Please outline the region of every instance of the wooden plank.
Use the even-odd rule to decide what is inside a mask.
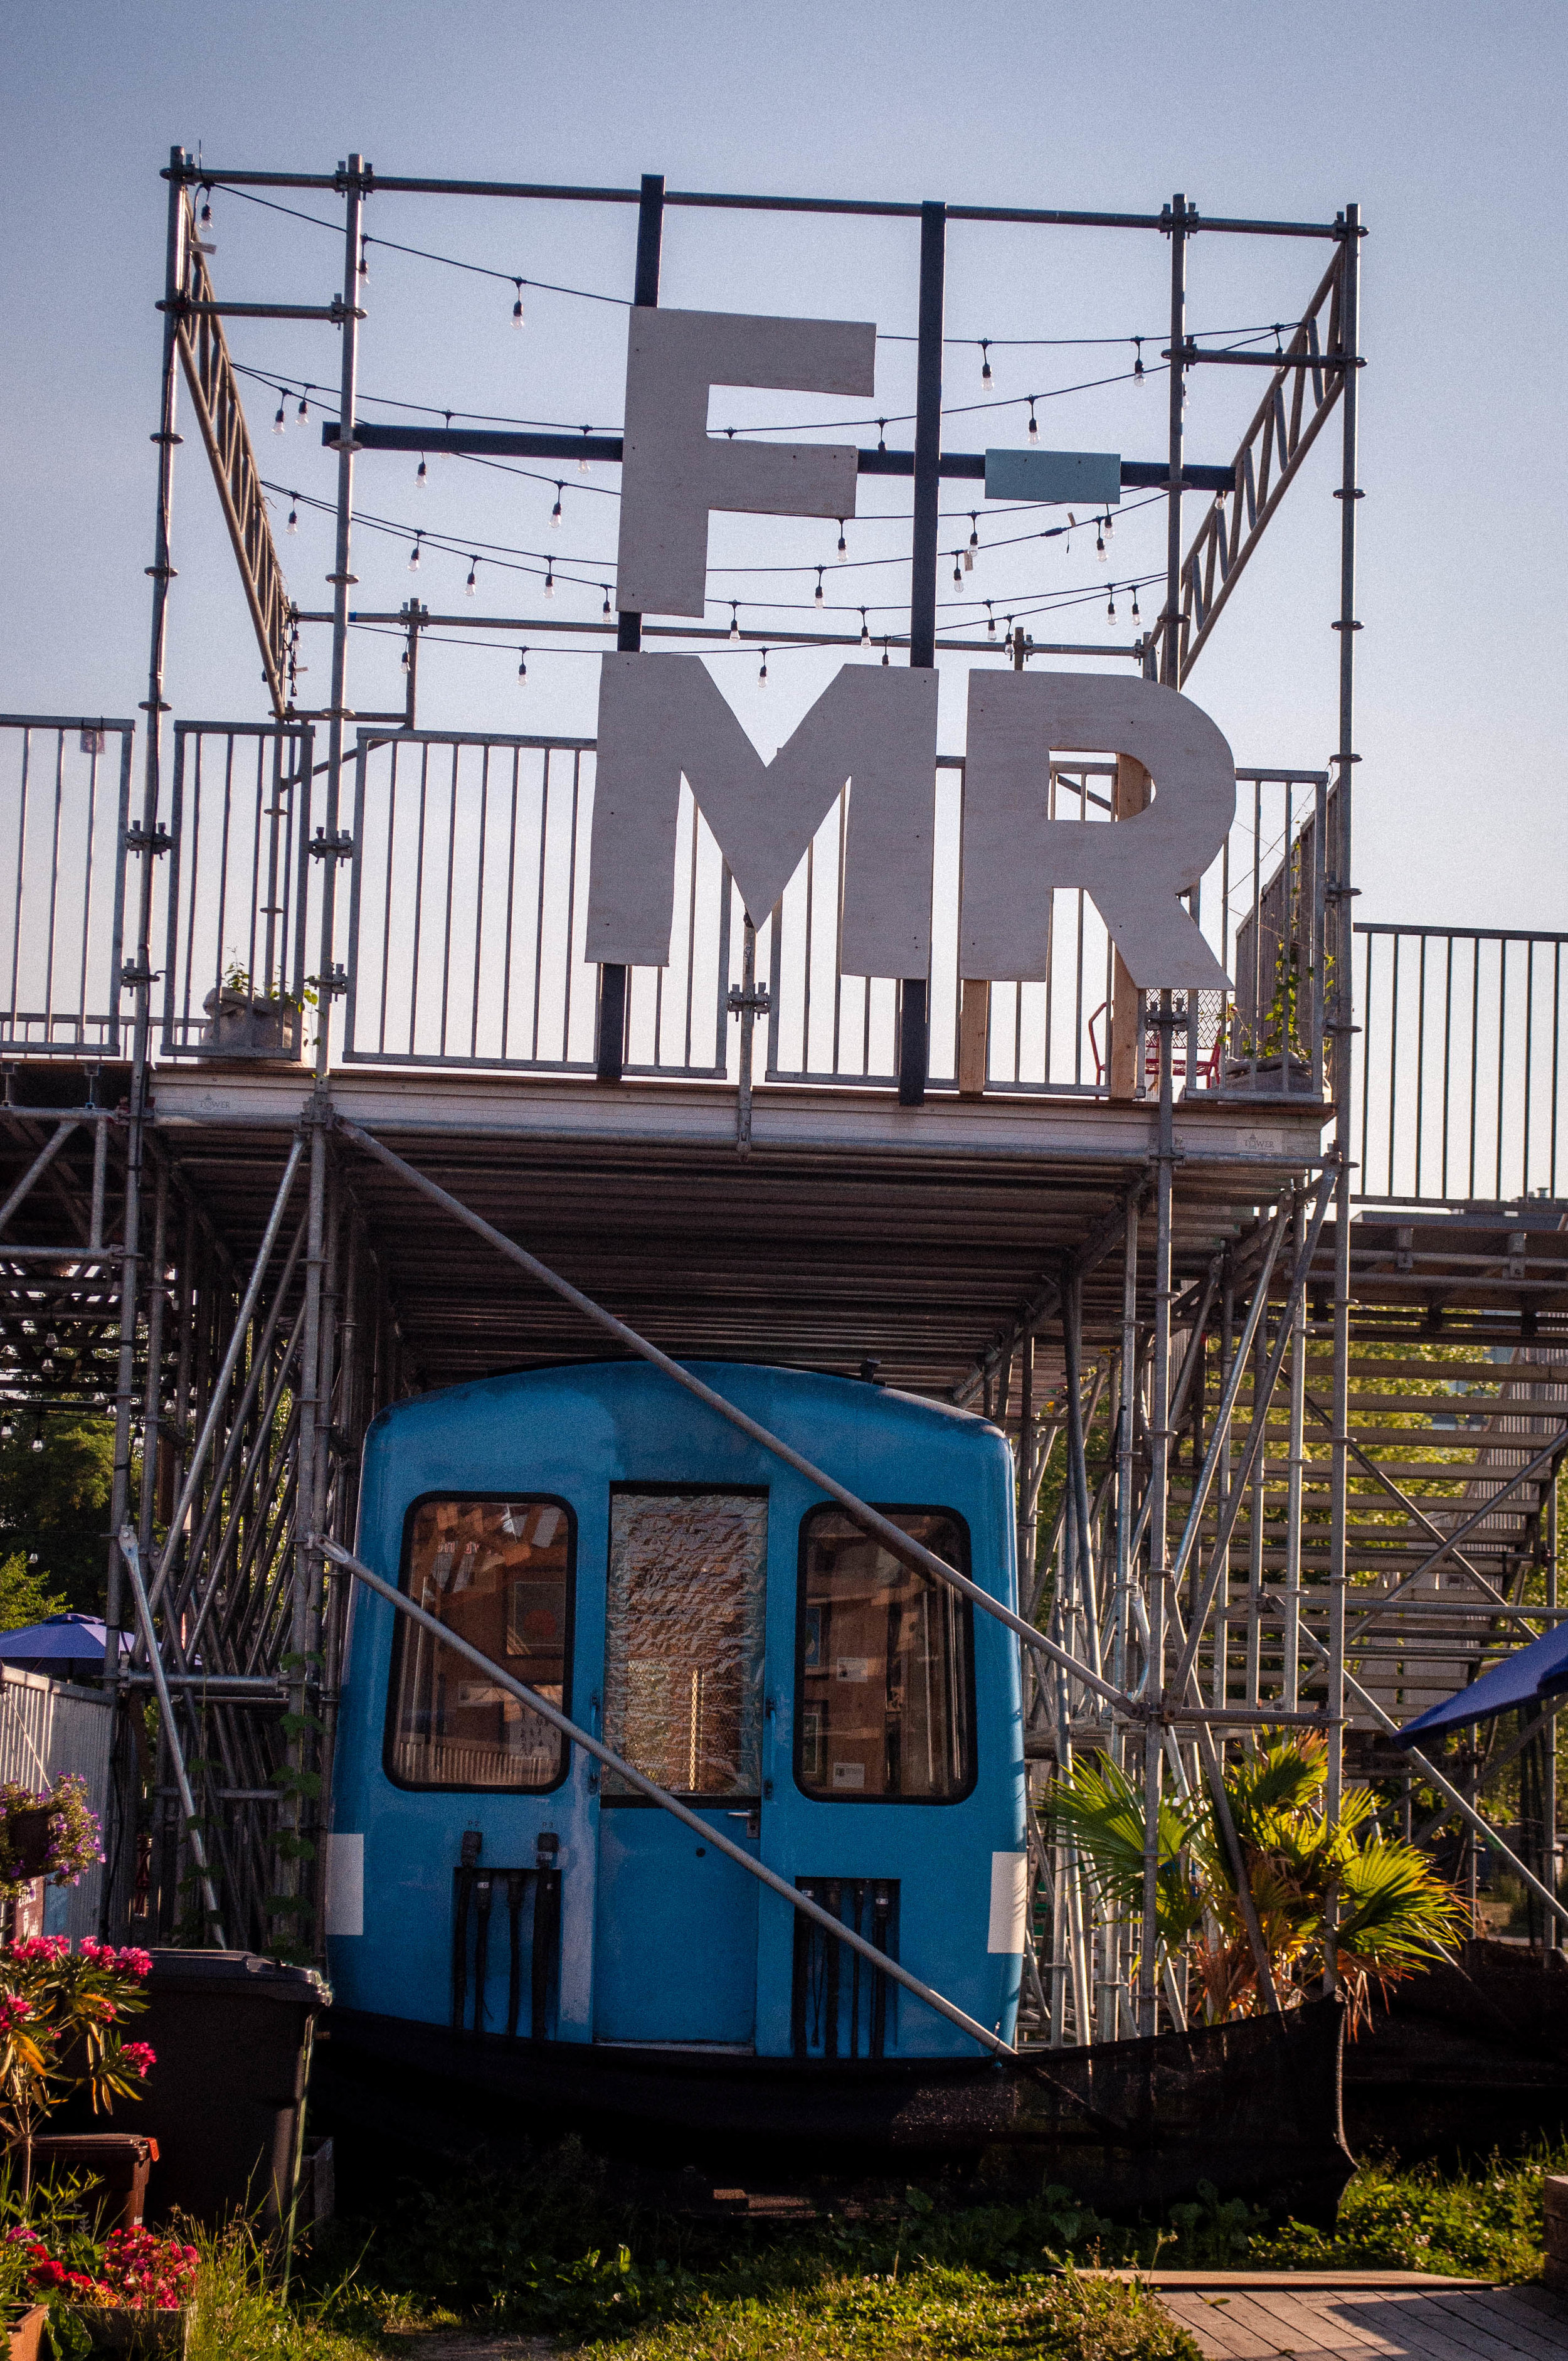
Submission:
[[[1496,2340],[1442,2317],[1436,2309],[1436,2298],[1389,2294],[1367,2298],[1366,2316],[1396,2343],[1396,2349],[1428,2361],[1514,2361],[1508,2348]]]
[[[1208,2361],[1258,2361],[1258,2356],[1273,2349],[1259,2345],[1255,2334],[1230,2317],[1230,2300],[1206,2298],[1195,2290],[1165,2291],[1159,2299],[1167,2313],[1192,2335]]]
[[[1568,2336],[1517,2300],[1523,2290],[1495,2290],[1478,2293],[1455,2290],[1431,2299],[1440,2309],[1498,2339],[1510,2354],[1532,2356],[1532,2361],[1562,2361],[1568,2353]]]

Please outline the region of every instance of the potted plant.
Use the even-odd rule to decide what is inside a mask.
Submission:
[[[75,1773],[60,1779],[53,1790],[35,1791],[17,1782],[0,1784],[0,1888],[13,1895],[20,1887],[43,1875],[59,1886],[76,1883],[83,1872],[103,1859],[97,1820],[88,1806],[85,1781]]]
[[[198,1055],[211,1059],[263,1059],[298,1062],[303,1055],[303,1009],[314,1000],[308,989],[302,998],[263,979],[257,988],[246,968],[236,964],[204,999],[203,1007],[209,1021],[196,1045]]]
[[[83,1938],[74,1956],[64,1938],[38,1936],[16,1940],[0,1950],[0,2123],[23,2158],[23,2202],[31,2193],[33,2140],[47,2111],[74,2092],[87,2090],[94,2114],[111,2111],[115,2097],[137,2097],[156,2059],[148,2044],[126,2040],[126,2021],[147,2007],[143,1984],[152,1967],[148,1953],[134,1949],[121,1949]]]
[[[199,2270],[198,2250],[175,2237],[161,2235],[140,2227],[118,2229],[101,2244],[83,2233],[53,2241],[21,2226],[6,2234],[6,2239],[22,2256],[29,2292],[47,2297],[57,2316],[54,2324],[55,2343],[74,2353],[137,2356],[137,2361],[172,2361],[187,2350],[194,2320],[193,2296]]]

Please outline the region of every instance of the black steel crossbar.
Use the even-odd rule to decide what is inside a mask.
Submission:
[[[355,449],[459,456],[526,457],[621,463],[623,441],[620,435],[572,434],[537,431],[453,428],[432,429],[355,422]],[[858,473],[869,476],[914,477],[915,453],[878,448],[858,450]],[[1234,466],[1187,465],[1182,469],[1182,483],[1187,489],[1224,492],[1235,488]],[[1167,462],[1121,461],[1121,483],[1129,489],[1164,489],[1170,478]],[[943,478],[983,480],[985,471],[984,453],[947,453],[940,455],[939,472]],[[338,449],[338,421],[323,422],[321,439],[328,448]]]

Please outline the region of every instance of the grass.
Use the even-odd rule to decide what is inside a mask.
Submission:
[[[202,2273],[191,2361],[363,2361],[402,2350],[398,2338],[422,2327],[466,2325],[543,2335],[580,2361],[950,2361],[1030,2355],[1041,2361],[1196,2361],[1192,2344],[1135,2285],[1080,2278],[1075,2266],[1134,2262],[1174,2268],[1398,2268],[1512,2281],[1537,2276],[1541,2257],[1544,2175],[1568,2169],[1568,2143],[1488,2159],[1464,2171],[1371,2161],[1350,2182],[1332,2235],[1292,2223],[1272,2225],[1243,2202],[1208,2192],[1162,2224],[1113,2224],[1053,2187],[1024,2205],[956,2206],[927,2190],[890,2193],[862,2218],[836,2217],[806,2226],[681,2221],[616,2202],[600,2167],[571,2141],[521,2170],[455,2172],[429,2190],[403,2183],[369,2221],[333,2224],[284,2293],[277,2264],[243,2224],[201,2238]]]

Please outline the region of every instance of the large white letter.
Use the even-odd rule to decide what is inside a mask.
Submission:
[[[959,970],[966,979],[1042,980],[1047,975],[1047,924],[1052,889],[1082,887],[1091,895],[1137,988],[1224,989],[1229,980],[1177,895],[1195,884],[1220,851],[1234,817],[1235,785],[1232,749],[1212,721],[1185,696],[1150,682],[1059,673],[975,672],[970,677],[963,820]],[[1113,752],[1135,757],[1152,774],[1155,799],[1143,812],[1111,824],[1047,819],[1051,751]]]
[[[870,396],[873,393],[876,336],[874,324],[635,308],[629,332],[617,601],[623,611],[704,615],[709,511],[844,517],[855,514],[857,456],[854,447],[733,441],[707,435],[708,399],[713,384]]]
[[[753,924],[763,924],[847,779],[851,788],[843,895],[843,965],[846,972],[887,977],[924,977],[929,967],[938,697],[936,671],[845,664],[771,763],[764,763],[698,657],[618,653],[602,656],[586,958],[590,961],[661,966],[669,960],[679,786],[683,774],[728,861]]]

